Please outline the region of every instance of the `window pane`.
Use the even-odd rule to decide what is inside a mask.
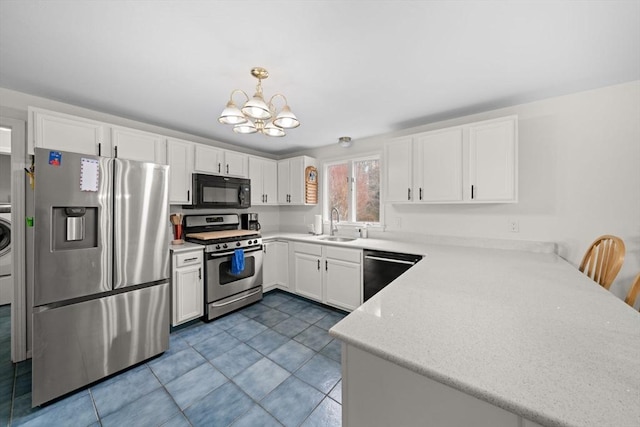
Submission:
[[[330,214],[332,208],[336,207],[339,212],[341,221],[342,220],[350,221],[348,201],[349,187],[348,179],[349,175],[348,164],[344,163],[345,164],[340,164],[328,166],[327,171],[328,190],[329,212]]]
[[[355,195],[356,203],[356,216],[355,220],[358,222],[380,222],[380,175],[379,160],[365,160],[354,162],[354,168],[356,183]]]

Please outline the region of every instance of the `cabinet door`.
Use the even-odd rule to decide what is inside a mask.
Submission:
[[[295,264],[295,292],[300,295],[310,298],[317,301],[322,301],[322,274],[320,268],[320,257],[312,255],[297,252],[294,254]]]
[[[289,250],[287,242],[275,242],[276,255],[277,263],[277,283],[281,286],[279,287],[289,288]]]
[[[289,160],[290,194],[290,204],[304,204],[305,177],[304,174],[304,158],[295,158]]]
[[[200,144],[195,144],[195,155],[194,170],[195,172],[215,174],[223,174],[223,162],[224,154],[223,150]]]
[[[263,160],[262,167],[262,191],[265,196],[265,204],[270,205],[276,205],[278,202],[278,180],[277,161],[268,160]]]
[[[263,175],[263,167],[264,163],[261,159],[254,157],[249,157],[249,178],[251,181],[251,204],[252,206],[265,204],[265,194],[263,188],[264,184]]]
[[[160,135],[138,131],[132,129],[117,127],[112,127],[112,137],[113,157],[138,161],[162,164],[166,164],[166,145],[165,138]]]
[[[173,325],[177,325],[201,316],[204,308],[203,297],[204,291],[202,281],[202,269],[201,265],[193,265],[174,269],[173,286]]]
[[[414,143],[416,165],[414,169],[414,176],[416,184],[416,195],[417,201],[428,202],[446,202],[462,200],[462,168],[463,132],[461,127],[445,131],[432,132],[418,137]]]
[[[276,246],[276,242],[267,242],[263,244],[263,290],[266,291],[270,288],[274,287],[277,283],[278,271]]]
[[[469,126],[469,161],[470,183],[472,187],[472,194],[470,198],[473,201],[517,201],[516,185],[517,173],[516,169],[517,155],[516,121],[514,118]]]
[[[225,170],[222,172],[227,175],[244,178],[247,178],[249,174],[249,166],[248,164],[249,160],[248,155],[240,153],[229,151],[225,151],[224,156],[225,162]]]
[[[332,305],[351,311],[356,309],[361,303],[361,292],[362,288],[361,277],[361,264],[332,259],[329,258],[325,260],[325,281],[326,303]]]
[[[408,202],[414,199],[412,192],[412,138],[401,138],[386,143],[384,148],[385,158],[385,164],[384,168],[385,172],[385,186],[386,196],[385,201],[392,202]]]
[[[67,151],[84,154],[109,156],[110,152],[110,142],[106,143],[108,132],[107,126],[103,123],[62,114],[50,114],[34,111],[33,115],[34,119],[34,143],[35,147],[45,148],[55,150]]]
[[[277,168],[278,189],[277,191],[278,203],[284,205],[289,204],[290,188],[290,165],[288,160],[278,161]]]
[[[191,203],[191,194],[193,163],[193,144],[189,142],[170,139],[167,142],[167,162],[170,167],[169,171],[170,175],[170,204],[187,204]]]

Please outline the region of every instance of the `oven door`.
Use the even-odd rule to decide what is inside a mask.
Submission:
[[[221,253],[211,253],[207,254],[205,274],[207,295],[206,293],[207,302],[210,303],[262,285],[263,281],[262,276],[262,267],[263,257],[262,246],[245,250],[245,268],[240,274],[236,275],[231,273],[231,262],[234,251],[230,251]]]

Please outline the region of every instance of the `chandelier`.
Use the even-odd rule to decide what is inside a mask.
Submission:
[[[264,100],[261,83],[262,80],[268,78],[269,74],[266,69],[260,67],[251,68],[251,75],[258,79],[258,83],[256,87],[256,92],[251,99],[244,91],[237,89],[231,92],[230,99],[225,108],[218,119],[220,123],[234,125],[233,131],[240,134],[249,134],[258,132],[268,136],[282,137],[286,135],[284,129],[289,129],[298,127],[300,123],[289,107],[286,97],[279,93],[272,96],[267,104]],[[240,110],[233,101],[233,96],[237,93],[242,93],[246,99],[244,106]],[[284,99],[284,105],[278,113],[273,101],[278,97]]]

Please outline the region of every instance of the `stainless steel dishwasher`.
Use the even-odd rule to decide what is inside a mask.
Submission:
[[[363,250],[364,260],[363,272],[364,292],[364,301],[366,301],[422,259],[421,255],[399,253],[367,250]]]

